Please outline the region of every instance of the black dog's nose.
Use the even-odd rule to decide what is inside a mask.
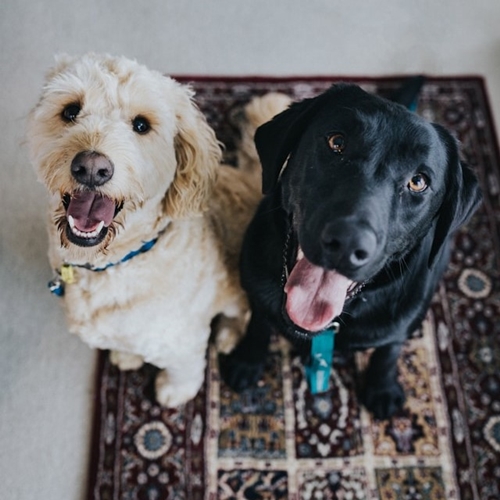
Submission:
[[[105,156],[99,153],[90,151],[85,151],[77,154],[74,158],[71,164],[71,174],[78,182],[88,187],[95,187],[103,185],[112,178],[114,171],[114,167],[110,160]]]
[[[324,228],[321,235],[323,248],[328,258],[334,265],[337,269],[357,269],[370,262],[376,252],[377,244],[377,239],[375,234],[372,229],[361,223],[347,219],[328,223]]]

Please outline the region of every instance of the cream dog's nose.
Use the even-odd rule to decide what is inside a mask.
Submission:
[[[94,151],[84,151],[77,154],[74,158],[71,164],[71,175],[80,183],[91,188],[103,185],[112,178],[114,171],[114,167],[111,161],[106,156]]]

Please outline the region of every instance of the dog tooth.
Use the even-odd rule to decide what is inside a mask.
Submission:
[[[297,254],[297,261],[302,260],[304,257],[304,253],[300,247],[299,248]]]
[[[81,238],[89,239],[97,237],[100,233],[104,226],[104,221],[101,221],[95,230],[90,232],[86,232],[78,230],[75,226],[75,224],[74,220],[72,216],[68,216],[68,220],[72,233]]]
[[[86,232],[78,230],[75,226],[74,219],[70,216],[68,216],[68,219],[71,230],[75,235],[81,238],[85,238],[88,239],[97,237],[101,231],[104,226],[104,221],[101,221],[95,230],[90,232]]]

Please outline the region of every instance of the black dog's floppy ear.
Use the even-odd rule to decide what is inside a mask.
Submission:
[[[255,143],[262,166],[262,189],[264,194],[269,193],[276,185],[283,165],[299,140],[303,130],[314,113],[328,96],[330,92],[328,91],[316,97],[307,99],[291,105],[289,108],[275,116],[272,120],[260,126],[257,130],[255,136]]]
[[[460,161],[457,142],[444,128],[438,125],[434,126],[447,149],[447,167],[448,171],[445,198],[439,210],[433,242],[428,263],[430,267],[448,236],[452,233],[471,216],[482,200],[482,196],[477,177],[469,167]]]

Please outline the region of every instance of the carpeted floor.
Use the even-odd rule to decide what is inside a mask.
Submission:
[[[209,349],[206,384],[195,399],[180,409],[162,410],[153,400],[154,367],[146,366],[138,372],[119,373],[109,362],[106,354],[102,353],[99,374],[88,498],[97,499],[380,499],[500,499],[500,284],[500,180],[499,155],[483,82],[480,78],[429,78],[423,89],[417,113],[454,131],[462,143],[464,159],[478,172],[486,200],[471,222],[457,234],[450,267],[421,328],[408,344],[399,366],[408,397],[406,408],[388,422],[375,421],[357,404],[354,387],[368,356],[364,352],[348,359],[336,354],[330,392],[313,396],[308,391],[300,361],[282,339],[275,338],[266,374],[257,389],[239,396],[230,392],[218,378],[215,351]],[[254,95],[273,90],[285,91],[295,99],[310,97],[327,88],[336,79],[222,79],[213,78],[192,80],[200,106],[226,146],[227,161],[234,162],[235,129],[230,122],[238,108]],[[384,95],[397,87],[401,80],[390,79],[353,79],[367,90]]]

